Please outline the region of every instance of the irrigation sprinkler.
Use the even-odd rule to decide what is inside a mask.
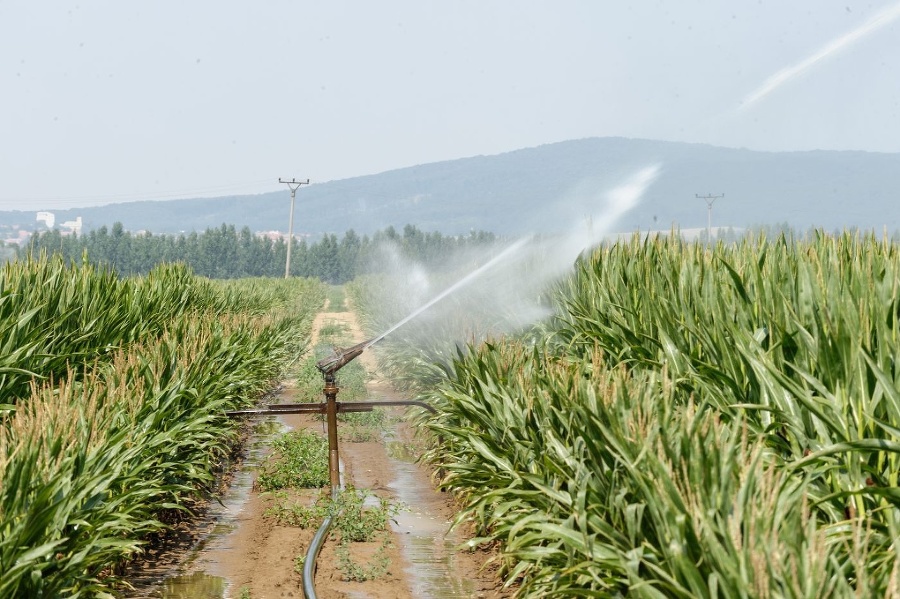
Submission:
[[[324,378],[325,412],[327,425],[329,452],[329,469],[332,495],[335,496],[340,485],[339,457],[337,427],[337,396],[339,389],[336,383],[336,372],[361,354],[367,342],[364,342],[345,349],[334,347],[332,355],[318,361],[316,366],[322,373]]]
[[[396,324],[376,337],[347,348],[334,347],[331,354],[317,362],[316,367],[323,375],[325,401],[317,404],[278,404],[259,408],[227,411],[228,416],[290,414],[296,413],[325,414],[329,449],[329,470],[332,498],[337,498],[341,489],[337,427],[337,414],[344,412],[368,412],[377,407],[414,406],[421,407],[433,413],[438,412],[425,402],[414,400],[401,400],[350,402],[337,402],[339,388],[336,381],[336,372],[362,354],[364,350],[378,342],[441,300],[460,289],[501,261],[512,256],[532,238],[526,237],[514,243],[483,265],[463,278]],[[329,515],[321,525],[308,549],[303,570],[303,594],[308,599],[316,599],[314,584],[315,564],[319,552],[334,518]]]
[[[349,402],[337,402],[339,388],[336,381],[336,372],[360,355],[365,349],[381,339],[384,335],[347,348],[334,347],[331,354],[317,362],[316,367],[323,375],[325,401],[320,403],[288,404],[277,404],[259,408],[227,411],[228,416],[288,414],[324,414],[326,418],[329,450],[329,472],[332,498],[336,499],[341,489],[337,427],[337,414],[348,412],[368,412],[377,407],[410,406],[418,406],[436,414],[433,407],[424,402],[415,400],[400,400]],[[317,599],[314,584],[315,562],[333,521],[333,517],[329,515],[322,523],[308,549],[303,571],[303,592],[306,599]]]
[[[337,413],[368,412],[378,407],[417,406],[436,413],[433,407],[424,402],[415,400],[399,400],[348,402],[338,402],[337,397],[339,390],[336,379],[336,372],[359,356],[378,339],[374,339],[346,348],[334,347],[331,354],[317,362],[316,367],[323,375],[325,401],[319,403],[277,404],[259,408],[236,410],[226,412],[228,416],[290,414],[325,414],[329,451],[329,471],[332,496],[336,496],[341,489],[339,462],[339,452],[337,428]]]

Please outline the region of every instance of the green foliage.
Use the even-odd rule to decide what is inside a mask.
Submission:
[[[378,547],[373,555],[363,564],[354,560],[351,555],[350,549],[346,543],[341,543],[336,550],[339,562],[339,567],[345,581],[363,582],[380,578],[389,572],[390,560],[386,553],[389,543],[385,542]]]
[[[342,286],[332,285],[328,287],[328,311],[333,312],[346,312],[347,310],[345,293]]]
[[[321,342],[334,345],[339,344],[346,344],[350,342],[346,337],[349,331],[345,324],[331,321],[333,322],[325,322],[320,329],[319,333]]]
[[[332,533],[338,543],[337,553],[339,560],[339,567],[346,581],[364,581],[381,577],[387,572],[390,562],[385,552],[391,541],[389,525],[391,520],[403,508],[383,498],[378,498],[378,505],[367,505],[368,492],[349,487],[333,498],[328,494],[321,494],[313,505],[290,500],[282,494],[273,506],[266,510],[266,514],[275,517],[280,524],[302,528],[318,527],[326,517],[333,516]],[[351,557],[350,543],[378,542],[379,546],[365,564],[360,564]],[[301,572],[306,556],[298,556],[295,560],[295,569]]]
[[[389,420],[388,414],[384,409],[377,408],[367,412],[351,412],[339,414],[340,421],[353,425],[370,427],[381,430],[385,428]]]
[[[318,527],[323,519],[331,515],[335,518],[332,529],[340,541],[355,542],[367,542],[377,540],[380,534],[389,531],[389,524],[392,518],[401,511],[402,507],[379,496],[377,505],[367,505],[367,499],[372,496],[366,491],[348,486],[333,499],[329,493],[322,493],[312,505],[289,499],[287,495],[279,495],[275,504],[267,510],[266,514],[275,517],[280,524],[299,527],[304,529]]]
[[[264,236],[254,235],[247,226],[238,232],[233,225],[222,224],[219,228],[208,228],[205,232],[174,235],[133,234],[125,230],[121,223],[115,223],[110,230],[105,225],[82,236],[62,236],[58,230],[46,231],[33,237],[28,247],[20,252],[21,257],[38,256],[43,252],[62,257],[65,262],[83,263],[87,261],[113,270],[123,276],[146,274],[161,263],[186,262],[197,275],[215,279],[230,279],[256,277],[278,278],[284,275],[287,258],[287,243],[281,239],[274,241]],[[493,235],[482,232],[465,237],[443,236],[439,233],[424,233],[409,224],[399,236],[393,228],[360,238],[351,228],[340,241],[331,233],[310,244],[305,241],[292,240],[290,271],[291,276],[314,278],[336,285],[343,283],[374,267],[366,259],[380,243],[392,243],[404,254],[418,257],[432,264],[437,264],[450,253],[462,247],[484,245],[493,241]],[[379,272],[382,266],[375,264],[374,269]]]
[[[331,346],[318,346],[316,352],[312,354],[303,361],[298,369],[296,398],[302,402],[315,402],[322,399],[324,382],[322,373],[316,367],[316,362],[331,351]],[[364,366],[357,361],[353,361],[344,366],[338,373],[337,382],[340,389],[340,400],[345,401],[361,401],[367,397],[367,391],[365,385],[367,375]],[[344,417],[343,413],[340,417]]]
[[[357,360],[349,363],[340,369],[337,374],[337,382],[341,390],[340,392],[342,401],[360,401],[365,399],[368,395],[365,385],[368,376],[364,366]]]
[[[281,490],[275,494],[276,502],[265,510],[265,515],[273,517],[281,525],[307,529],[319,526],[324,518],[328,515],[328,507],[320,501],[310,506],[303,502],[289,499],[288,495]]]
[[[303,572],[306,560],[306,554],[300,554],[295,557],[294,562],[294,571],[298,574],[302,574]]]
[[[0,428],[0,597],[93,596],[107,592],[116,581],[109,572],[139,551],[147,535],[161,531],[187,513],[209,487],[215,470],[233,449],[239,424],[223,412],[249,405],[268,389],[294,355],[285,347],[301,347],[308,336],[313,313],[323,298],[319,284],[296,279],[287,303],[257,296],[257,304],[239,303],[207,281],[195,278],[184,266],[161,267],[142,279],[120,279],[105,270],[44,259],[7,265],[0,280],[0,339],[7,351],[0,390],[5,406]]]
[[[264,491],[269,491],[290,488],[314,488],[326,486],[329,482],[328,449],[327,439],[311,431],[301,429],[283,434],[272,442],[273,453],[265,459],[260,467],[255,486]]]
[[[507,580],[520,582],[523,596],[750,597],[896,596],[900,561],[894,544],[900,531],[900,371],[900,249],[873,237],[817,235],[805,241],[757,238],[734,245],[701,246],[674,239],[640,239],[603,246],[579,263],[572,277],[558,288],[559,318],[532,342],[506,340],[471,346],[443,368],[447,377],[427,387],[440,416],[422,419],[444,441],[428,455],[443,474],[442,486],[459,494],[464,506],[460,519],[473,522],[483,542],[500,542]]]

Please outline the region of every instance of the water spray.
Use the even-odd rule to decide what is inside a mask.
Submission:
[[[393,326],[371,340],[365,343],[363,349],[370,347],[436,304],[450,295],[458,291],[504,260],[511,257],[531,240],[532,236],[527,236],[520,239],[506,248],[501,252],[483,265],[470,273],[418,308]]]
[[[880,29],[900,18],[900,3],[895,3],[875,15],[869,20],[860,26],[846,33],[831,40],[824,46],[817,51],[798,62],[782,69],[770,76],[762,85],[747,96],[738,107],[739,111],[748,109],[785,84],[794,79],[820,62],[847,49],[854,43],[864,39]]]
[[[333,347],[331,354],[317,361],[316,366],[323,376],[325,401],[318,404],[277,404],[265,408],[230,411],[229,415],[242,415],[308,413],[324,414],[326,418],[329,450],[329,468],[332,496],[336,498],[341,488],[336,415],[341,412],[357,412],[370,411],[379,406],[418,406],[435,413],[434,407],[420,401],[389,401],[337,402],[338,388],[335,373],[358,357],[368,348],[380,341],[442,300],[463,288],[502,262],[516,256],[532,240],[532,236],[526,236],[514,242],[484,264],[471,272],[382,333],[371,339],[346,348]],[[607,209],[605,226],[612,222],[635,204],[644,190],[657,177],[659,166],[652,166],[640,171],[624,186],[614,189],[609,195],[610,205]],[[316,596],[314,586],[314,569],[316,558],[331,524],[329,517],[320,528],[309,548],[304,569],[304,595],[312,599]]]

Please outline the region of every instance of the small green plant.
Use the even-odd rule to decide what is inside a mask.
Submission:
[[[328,311],[333,312],[343,312],[347,311],[346,301],[346,297],[342,286],[336,286],[332,285],[327,288]]]
[[[336,514],[333,529],[342,541],[363,542],[376,540],[379,534],[386,532],[393,517],[403,509],[401,505],[393,503],[384,498],[378,498],[378,506],[364,505],[370,494],[366,491],[348,487],[333,500],[327,493],[322,493],[313,505],[304,505],[294,499],[293,503],[285,494],[276,494],[276,504],[266,510],[266,515],[274,516],[280,524],[306,529],[319,525],[324,518],[331,514]]]
[[[389,415],[384,409],[376,408],[368,412],[354,412],[342,413],[338,415],[339,419],[343,422],[354,425],[369,427],[379,430],[383,430],[389,422]]]
[[[331,321],[323,324],[319,332],[319,338],[322,342],[334,344],[339,343],[344,343],[344,340],[349,331],[347,325],[341,322]]]
[[[411,442],[407,442],[392,440],[385,444],[387,455],[391,458],[402,462],[415,463],[418,459],[422,452],[422,448]]]
[[[312,403],[322,400],[324,383],[322,372],[317,369],[316,364],[319,357],[314,355],[305,360],[300,366],[296,381],[296,398],[298,402]]]
[[[315,433],[305,430],[298,430],[285,433],[274,440],[272,444],[274,452],[266,458],[260,468],[256,483],[257,488],[266,491],[289,488],[310,488],[323,487],[329,483],[327,440]]]
[[[249,587],[245,586],[241,588],[239,598],[242,599],[251,599],[251,596]]]
[[[338,566],[343,576],[343,581],[362,582],[379,578],[387,573],[390,565],[390,559],[386,554],[386,549],[392,544],[386,539],[378,548],[370,559],[364,564],[359,563],[352,559],[348,543],[342,542],[336,550],[339,562]]]
[[[389,526],[390,520],[403,508],[384,498],[378,498],[378,506],[367,506],[366,501],[369,496],[367,492],[348,487],[338,498],[336,505],[340,509],[335,520],[335,527],[340,543],[337,549],[340,569],[346,581],[364,581],[378,578],[387,573],[390,562],[385,550],[391,545]],[[354,561],[350,553],[350,542],[374,542],[380,540],[380,545],[371,558],[364,565]]]
[[[339,510],[335,522],[335,528],[339,534],[342,541],[363,542],[376,540],[378,535],[388,531],[389,524],[392,519],[402,508],[397,504],[391,503],[388,499],[379,497],[377,507],[364,505],[369,495],[366,491],[360,491],[350,486],[338,496],[335,507]]]
[[[367,581],[383,576],[388,570],[390,560],[386,554],[387,548],[391,546],[389,523],[403,507],[384,498],[378,498],[378,505],[366,505],[369,493],[349,487],[333,499],[325,492],[311,505],[305,505],[296,500],[290,500],[285,493],[276,493],[277,503],[266,510],[266,515],[274,516],[279,524],[306,529],[316,527],[329,515],[334,517],[332,533],[338,543],[337,554],[344,581]],[[369,560],[363,564],[353,561],[350,550],[351,543],[379,542],[379,546]],[[306,555],[299,555],[294,560],[294,570],[301,574],[305,563]]]
[[[381,439],[379,432],[371,427],[351,424],[345,424],[339,428],[339,438],[342,442],[359,443],[375,442]]]
[[[337,374],[337,383],[341,390],[340,393],[342,401],[357,401],[365,399],[367,395],[365,384],[368,376],[364,366],[358,361],[351,361],[342,368]]]
[[[294,571],[299,574],[302,574],[306,561],[306,554],[302,554],[295,557],[294,562]]]
[[[382,409],[374,409],[369,412],[352,412],[339,414],[338,419],[342,424],[339,428],[340,439],[347,442],[358,443],[380,441],[388,423],[390,419],[388,413]]]
[[[329,507],[325,502],[318,500],[311,507],[295,500],[291,502],[284,493],[276,495],[277,501],[265,511],[265,516],[273,516],[279,524],[289,526],[306,529],[318,526],[327,515]]]

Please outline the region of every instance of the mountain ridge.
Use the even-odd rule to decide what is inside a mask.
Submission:
[[[401,227],[407,224],[448,234],[462,234],[474,229],[506,234],[554,232],[567,229],[603,210],[605,193],[648,164],[660,164],[660,175],[639,204],[618,222],[619,231],[705,227],[708,207],[695,194],[726,194],[713,205],[713,225],[737,227],[781,223],[800,229],[816,226],[829,230],[850,227],[896,231],[900,226],[900,153],[819,150],[772,152],[691,143],[612,137],[588,137],[485,155],[408,166],[377,173],[305,186],[297,192],[294,232],[312,236],[350,230],[366,235],[388,226]],[[286,230],[290,204],[288,190],[260,194],[174,200],[144,200],[54,211],[58,223],[82,215],[85,231],[121,222],[127,230],[169,234],[196,231],[227,224],[256,231]],[[0,224],[23,224],[34,212],[0,211]]]

